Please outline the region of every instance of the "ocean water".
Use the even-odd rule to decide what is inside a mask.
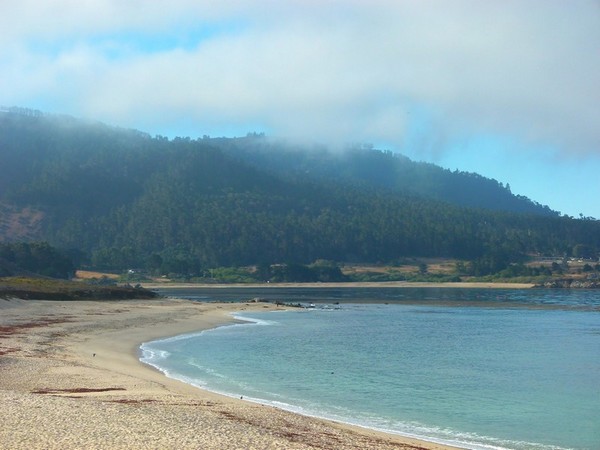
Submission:
[[[315,303],[315,307],[281,312],[236,314],[246,322],[143,344],[141,359],[171,376],[203,388],[311,415],[474,449],[600,449],[600,291],[411,289],[351,289],[287,290],[262,292],[280,299]],[[189,294],[204,297],[204,301],[261,296],[256,291],[202,291]]]

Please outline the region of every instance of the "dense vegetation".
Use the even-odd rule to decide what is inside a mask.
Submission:
[[[115,300],[156,298],[159,294],[140,287],[122,286],[97,286],[70,281],[35,277],[0,277],[0,298],[17,298],[27,300],[58,300],[62,301],[69,300]]]
[[[34,242],[32,243],[20,242],[18,243],[0,243],[0,277],[12,276],[23,274],[33,274],[56,278],[62,278],[66,279],[74,275],[75,269],[74,264],[70,256],[54,248],[45,242]]]
[[[468,268],[476,276],[499,271],[531,254],[570,255],[577,252],[596,257],[600,248],[600,222],[562,217],[548,208],[513,194],[501,183],[472,174],[450,172],[429,164],[413,163],[403,157],[370,149],[355,149],[341,156],[319,151],[302,152],[255,135],[239,139],[169,139],[73,119],[20,112],[0,112],[0,241],[41,239],[68,251],[77,264],[84,263],[100,269],[144,268],[157,273],[201,274],[214,267],[290,263],[308,264],[319,259],[350,262],[393,262],[408,256],[446,256],[470,261]]]
[[[225,153],[259,168],[290,177],[302,179],[328,180],[333,179],[360,186],[365,186],[397,193],[406,193],[446,202],[457,205],[495,210],[529,213],[557,217],[559,213],[526,197],[512,194],[510,186],[474,173],[456,171],[452,172],[430,163],[415,162],[402,155],[387,151],[372,150],[369,146],[352,147],[342,152],[333,152],[318,147],[310,149],[270,141],[262,136],[251,134],[243,138],[214,140]]]

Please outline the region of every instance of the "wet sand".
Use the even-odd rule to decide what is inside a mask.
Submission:
[[[274,408],[214,394],[168,378],[161,373],[139,362],[139,346],[142,342],[213,327],[232,321],[230,312],[246,309],[265,310],[278,308],[270,304],[207,304],[178,300],[150,300],[77,302],[0,300],[0,403],[3,409],[3,419],[0,425],[0,448],[25,449],[268,449],[445,449],[449,447],[303,416]]]

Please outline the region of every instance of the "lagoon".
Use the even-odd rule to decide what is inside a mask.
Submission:
[[[259,297],[288,302],[314,303],[317,307],[270,313],[238,314],[245,323],[144,344],[142,360],[177,378],[199,387],[299,412],[395,433],[471,448],[544,449],[567,448],[588,449],[599,448],[600,380],[600,292],[594,291],[440,289],[252,289],[199,289],[186,292],[178,291],[177,295],[203,301],[231,301]]]

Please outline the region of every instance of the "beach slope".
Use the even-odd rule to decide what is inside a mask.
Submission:
[[[231,312],[246,309],[270,310],[277,306],[268,304],[233,304],[201,303],[179,300],[71,301],[0,300],[0,403],[3,409],[3,419],[0,425],[0,448],[23,449],[69,449],[82,448],[117,449],[442,449],[447,447],[302,416],[274,408],[214,394],[168,378],[161,373],[139,362],[139,345],[145,341],[213,327],[232,321]]]

